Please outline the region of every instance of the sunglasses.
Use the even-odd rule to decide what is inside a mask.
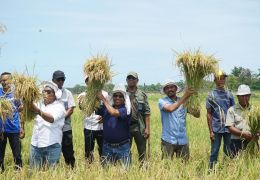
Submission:
[[[59,78],[57,79],[55,80],[57,81],[65,81],[65,78]]]
[[[115,94],[112,96],[115,98],[119,97],[117,98],[124,98],[124,96],[123,95]]]
[[[128,80],[135,80],[138,79],[132,76],[128,76],[127,79]]]
[[[54,91],[50,90],[43,90],[42,92],[43,94],[46,93],[49,95],[53,93],[54,95]]]

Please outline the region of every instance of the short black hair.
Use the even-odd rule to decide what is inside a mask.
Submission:
[[[6,75],[11,75],[11,73],[9,72],[3,72],[1,75],[1,76]]]

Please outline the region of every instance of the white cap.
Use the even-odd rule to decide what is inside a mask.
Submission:
[[[164,88],[169,85],[173,85],[177,87],[177,89],[176,93],[177,93],[181,92],[181,88],[172,80],[171,79],[167,79],[166,81],[165,79],[163,86],[161,90],[161,93],[164,93]]]
[[[56,98],[56,99],[60,99],[62,95],[62,92],[55,83],[48,81],[43,81],[41,84],[43,90],[45,87],[48,87],[54,90]]]
[[[249,86],[244,84],[241,84],[238,88],[236,95],[247,95],[251,94],[251,91]]]

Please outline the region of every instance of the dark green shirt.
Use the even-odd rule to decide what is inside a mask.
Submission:
[[[131,104],[131,117],[130,132],[140,131],[138,132],[144,133],[145,125],[145,117],[146,115],[150,115],[150,109],[147,96],[144,92],[138,89],[134,93],[128,92],[130,98]]]

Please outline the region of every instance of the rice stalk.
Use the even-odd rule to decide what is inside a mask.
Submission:
[[[89,58],[84,65],[84,71],[85,75],[88,75],[88,84],[86,90],[86,95],[82,103],[83,110],[85,111],[88,116],[90,116],[93,112],[97,110],[100,105],[100,101],[97,97],[97,95],[104,87],[105,83],[112,79],[112,73],[110,69],[111,65],[106,55],[96,55],[96,56]]]
[[[180,69],[183,74],[184,74],[186,86],[191,87],[193,88],[196,93],[190,97],[189,98],[184,104],[185,107],[191,112],[199,112],[200,110],[200,104],[198,92],[202,87],[203,83],[203,79],[207,76],[212,73],[215,73],[217,69],[218,61],[213,55],[207,55],[203,54],[200,50],[197,50],[193,52],[189,50],[190,51],[185,51],[182,53],[177,54],[176,64]]]
[[[259,140],[260,126],[260,107],[259,105],[257,106],[252,106],[250,110],[247,114],[247,119],[248,125],[250,129],[250,132],[254,138],[249,142],[246,149],[247,153],[251,156],[255,156],[259,151],[259,144],[258,140]]]
[[[37,85],[37,79],[38,78],[23,74],[14,73],[13,76],[13,82],[15,86],[14,94],[16,99],[21,99],[23,103],[23,108],[21,120],[31,120],[35,118],[35,113],[30,111],[30,108],[34,101],[39,101],[41,96],[39,88]]]

